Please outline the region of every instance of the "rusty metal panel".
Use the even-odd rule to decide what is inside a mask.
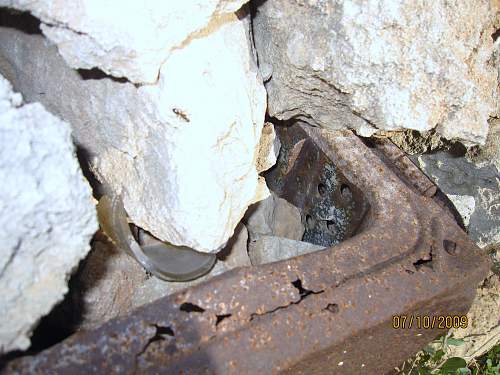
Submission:
[[[382,374],[400,363],[438,334],[439,329],[393,329],[392,322],[393,315],[461,315],[468,310],[478,284],[486,275],[489,262],[456,223],[433,199],[424,179],[412,189],[368,147],[349,131],[334,132],[295,125],[288,150],[290,166],[285,165],[279,173],[281,179],[292,179],[285,184],[275,186],[286,198],[310,211],[318,202],[318,171],[328,162],[338,171],[338,189],[347,184],[351,193],[351,202],[343,207],[349,214],[342,242],[325,250],[291,259],[261,266],[235,269],[182,292],[163,298],[136,310],[128,316],[110,321],[97,330],[78,333],[59,344],[34,356],[16,359],[6,365],[3,372],[18,374],[213,374],[357,374],[361,373]],[[318,155],[308,167],[300,156],[302,151]],[[287,186],[303,173],[301,188]],[[343,200],[342,192],[334,189],[335,201]],[[333,235],[329,240],[337,242]]]

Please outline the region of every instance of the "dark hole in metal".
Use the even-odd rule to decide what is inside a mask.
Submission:
[[[163,326],[155,325],[156,331],[156,335],[166,335],[174,337],[175,335],[173,331],[170,326]]]
[[[298,289],[301,299],[305,298],[306,297],[311,294],[313,294],[316,292],[307,289],[302,286],[302,282],[301,279],[298,279],[294,281],[293,280],[292,285],[297,289]]]
[[[433,259],[432,250],[431,250],[428,255],[420,259],[413,263],[414,266],[417,271],[421,269],[421,267],[425,266],[428,267],[432,269],[432,261]]]
[[[326,310],[332,313],[337,313],[339,312],[339,308],[338,304],[332,303],[331,303],[327,305]]]
[[[216,317],[216,326],[218,326],[223,320],[232,316],[232,314],[217,314]]]
[[[456,255],[457,251],[456,252],[456,247],[457,247],[455,242],[448,240],[444,239],[446,240],[443,240],[443,247],[446,252],[451,255]]]
[[[187,302],[180,304],[180,310],[186,312],[193,312],[202,313],[206,310],[201,307],[197,305]]]

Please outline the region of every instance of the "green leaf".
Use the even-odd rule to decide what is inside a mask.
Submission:
[[[432,358],[432,361],[437,362],[438,362],[442,359],[445,354],[445,353],[442,349],[438,349],[440,350],[436,351]]]
[[[465,360],[463,358],[457,357],[452,357],[447,360],[440,369],[442,374],[445,375],[455,375],[459,369],[466,368],[467,368],[467,364]]]
[[[460,346],[466,343],[461,339],[449,338],[448,337],[447,344],[449,345],[456,346]]]
[[[425,367],[418,367],[418,375],[431,375],[431,370],[429,368]]]
[[[471,375],[471,370],[467,368],[460,368],[456,370],[455,374],[458,375]]]

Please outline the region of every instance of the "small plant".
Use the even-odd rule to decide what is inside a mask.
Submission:
[[[403,375],[500,375],[500,342],[487,353],[481,357],[472,361],[468,365],[464,358],[456,357],[447,358],[446,354],[450,346],[459,346],[464,344],[463,340],[450,337],[446,335],[428,345],[414,357],[408,360],[402,365],[400,369],[396,369],[396,374]]]

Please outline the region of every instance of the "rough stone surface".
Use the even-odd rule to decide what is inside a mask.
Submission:
[[[244,220],[247,226],[251,239],[255,239],[262,235],[269,235],[287,238],[294,240],[301,240],[303,236],[305,229],[301,221],[301,215],[299,209],[291,204],[287,201],[271,193],[271,196],[264,200],[257,203],[250,207],[245,216]]]
[[[273,123],[266,122],[262,130],[262,134],[260,139],[259,152],[257,159],[257,171],[260,173],[267,170],[276,164],[277,159],[281,146],[279,139],[276,134]]]
[[[472,148],[468,151],[467,158],[472,162],[481,167],[492,163],[500,172],[500,118],[492,118],[490,121],[490,128],[486,142],[486,144],[482,147],[476,147]]]
[[[280,119],[298,118],[313,124],[333,128],[351,127],[361,135],[368,136],[380,129],[393,130],[406,128],[424,131],[434,128],[447,139],[457,139],[467,143],[485,143],[488,127],[487,119],[497,113],[497,71],[493,64],[493,51],[498,48],[500,40],[493,44],[492,34],[495,30],[493,24],[497,10],[492,2],[483,0],[455,1],[363,0],[310,1],[268,0],[255,3],[254,35],[259,63],[266,75],[272,74],[266,85],[269,103],[268,108],[269,114]]]
[[[500,278],[498,274],[491,273],[484,281],[477,290],[477,294],[467,315],[469,323],[467,329],[457,329],[453,330],[453,337],[461,339],[466,343],[460,346],[451,346],[447,357],[452,357],[456,356],[464,358],[468,361],[479,357],[490,350],[493,346],[498,345],[498,340],[500,337],[500,316],[498,313],[500,310]]]
[[[446,152],[438,152],[434,154],[418,156],[418,162],[420,167],[452,201],[457,202],[457,196],[461,196],[460,200],[467,199],[462,197],[474,197],[474,211],[469,215],[470,208],[463,207],[461,203],[455,206],[460,214],[465,214],[464,221],[469,221],[467,229],[470,237],[481,247],[500,242],[500,175],[495,166],[491,164],[479,167],[470,162],[464,157],[456,157]],[[468,207],[472,206],[469,200]]]
[[[94,329],[106,321],[115,317],[124,315],[141,305],[152,302],[157,299],[197,284],[233,268],[251,265],[247,252],[247,231],[244,225],[240,224],[235,230],[235,234],[221,252],[221,257],[210,273],[201,278],[188,282],[167,282],[147,274],[145,270],[131,257],[123,251],[117,249],[111,241],[102,233],[96,236],[92,250],[76,277],[76,282],[72,292],[74,301],[80,301],[71,308],[82,312],[79,329]]]
[[[176,50],[181,49],[194,39],[202,37],[217,28],[225,21],[225,17],[230,17],[248,0],[194,0],[167,2],[161,0],[131,1],[126,2],[114,0],[104,2],[96,0],[80,0],[69,7],[66,1],[54,0],[0,0],[0,5],[30,12],[42,21],[41,29],[46,37],[56,44],[61,55],[71,67],[89,69],[96,67],[107,73],[116,77],[125,77],[135,83],[156,83],[162,66]]]
[[[213,252],[225,245],[249,205],[269,195],[264,179],[259,177],[256,165],[266,105],[266,94],[252,55],[248,39],[248,18],[229,13],[221,22],[175,49],[162,65],[157,84],[140,86],[95,74],[91,71],[78,73],[67,66],[53,45],[40,35],[28,35],[20,31],[4,28],[0,30],[0,55],[13,66],[16,78],[15,87],[30,101],[38,101],[72,125],[76,142],[100,181],[122,196],[125,208],[133,223],[172,244],[189,246],[200,251]]]
[[[447,194],[447,196],[451,201],[459,213],[463,220],[464,227],[468,227],[470,222],[470,218],[475,209],[475,200],[473,196],[463,195]]]
[[[298,241],[280,237],[272,236],[261,236],[255,240],[252,240],[249,245],[249,255],[253,265],[258,265],[278,261],[313,252],[318,250],[325,249],[325,247],[306,242]]]
[[[51,310],[53,306],[61,300],[67,291],[67,282],[70,274],[90,249],[89,242],[98,226],[90,188],[83,176],[76,158],[69,125],[49,113],[38,103],[22,105],[22,96],[13,93],[10,84],[0,75],[0,216],[2,255],[0,259],[0,288],[2,295],[0,305],[0,354],[17,349],[23,350],[29,347],[31,334],[38,321]]]

